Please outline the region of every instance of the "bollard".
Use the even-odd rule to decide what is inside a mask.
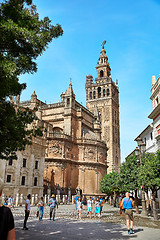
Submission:
[[[50,196],[51,195],[46,196],[48,197],[47,204],[49,202]]]
[[[75,196],[73,194],[72,196],[72,204],[74,204],[74,200]]]
[[[32,194],[31,206],[35,205],[34,204],[34,194]]]
[[[20,206],[22,206],[23,202],[23,194],[21,194],[20,197]]]
[[[65,195],[63,195],[63,199],[62,200],[64,205],[65,201]]]
[[[16,208],[18,206],[19,200],[19,193],[17,193],[16,196]]]
[[[38,194],[35,194],[35,207],[37,205],[38,201]]]
[[[47,203],[47,197],[46,193],[44,198],[45,206]]]

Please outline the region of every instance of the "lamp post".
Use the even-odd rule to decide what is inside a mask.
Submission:
[[[137,159],[137,164],[138,162],[141,166],[142,164],[142,156],[145,150],[146,144],[144,143],[143,142],[141,138],[139,138],[141,137],[137,138],[137,142],[139,149],[139,159]],[[149,215],[148,214],[146,208],[145,193],[143,186],[142,187],[142,209],[141,216],[145,217]],[[138,148],[136,148],[136,152],[134,153],[138,152],[138,150],[137,152]]]

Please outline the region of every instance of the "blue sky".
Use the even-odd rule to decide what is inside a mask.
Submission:
[[[118,78],[120,95],[120,124],[121,146],[121,162],[136,147],[135,138],[151,121],[147,117],[152,110],[152,106],[150,98],[151,80],[153,75],[159,76],[160,68],[160,20],[159,16],[160,10],[160,0],[83,0],[63,0],[59,1],[53,0],[33,0],[33,3],[36,5],[41,18],[47,16],[52,20],[52,24],[60,24],[64,31],[63,36],[53,41],[47,50],[37,61],[38,65],[38,73],[21,76],[21,82],[27,82],[27,89],[22,93],[21,100],[28,100],[35,89],[39,99],[53,103],[59,101],[61,93],[67,89],[71,78],[72,78],[73,89],[76,95],[76,99],[85,106],[85,85],[86,75],[91,74],[96,78],[96,64],[100,54],[102,41],[107,40],[105,47],[111,68],[111,75],[114,82]]]

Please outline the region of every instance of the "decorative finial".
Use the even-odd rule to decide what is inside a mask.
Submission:
[[[104,45],[106,44],[106,40],[104,40],[102,44],[102,49],[104,49]]]
[[[116,79],[116,85],[118,85],[118,79]]]
[[[72,78],[70,76],[70,83],[72,83]]]

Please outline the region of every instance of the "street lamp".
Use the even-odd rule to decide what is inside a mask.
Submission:
[[[141,165],[142,165],[142,156],[145,151],[146,146],[145,142],[144,144],[142,140],[140,137],[136,139],[139,149],[137,148],[136,148],[135,154],[139,152],[140,153],[136,155],[139,156],[139,159],[137,159],[137,163]],[[144,188],[142,188],[142,209],[141,216],[145,216],[144,217],[148,216],[148,214],[146,208],[145,193]]]

